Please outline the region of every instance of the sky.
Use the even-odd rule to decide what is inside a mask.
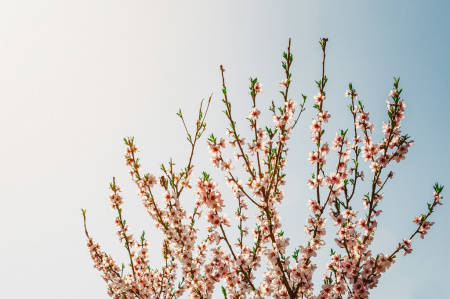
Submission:
[[[397,243],[414,231],[413,217],[426,212],[426,202],[432,201],[432,185],[437,182],[450,187],[448,154],[450,122],[448,116],[450,105],[447,97],[450,65],[448,32],[450,6],[447,1],[254,1],[85,1],[38,1],[0,1],[0,203],[2,235],[0,243],[0,282],[3,298],[107,298],[105,285],[90,259],[86,245],[81,208],[86,209],[88,230],[97,242],[120,262],[126,262],[125,251],[116,239],[114,220],[116,216],[109,206],[109,184],[114,176],[125,192],[124,214],[135,236],[145,229],[150,242],[152,265],[159,265],[161,236],[142,207],[124,161],[123,137],[132,136],[141,148],[140,158],[145,171],[160,175],[159,165],[171,158],[181,167],[188,160],[189,148],[182,125],[175,113],[181,109],[192,128],[200,101],[213,95],[205,133],[223,137],[227,123],[222,113],[220,65],[224,64],[229,96],[242,130],[249,129],[245,119],[252,103],[248,93],[249,77],[257,77],[264,90],[258,97],[263,119],[270,123],[269,104],[281,100],[278,83],[284,77],[280,62],[291,37],[293,58],[291,98],[299,102],[302,93],[308,96],[307,108],[290,140],[284,203],[279,209],[286,233],[297,246],[306,242],[303,226],[308,215],[307,200],[314,196],[305,184],[313,170],[307,158],[314,145],[310,141],[309,124],[313,117],[312,96],[318,92],[314,82],[321,76],[321,52],[318,39],[328,37],[326,72],[328,79],[326,104],[332,116],[325,137],[331,143],[335,131],[352,126],[344,93],[351,81],[375,124],[374,135],[380,138],[382,122],[386,119],[386,100],[395,76],[399,77],[407,107],[402,128],[415,142],[405,160],[390,167],[396,174],[386,187],[373,252],[391,253]],[[447,287],[449,232],[450,228],[448,190],[444,189],[444,205],[437,208],[431,220],[436,222],[424,240],[417,238],[413,241],[413,254],[402,257],[383,275],[371,298],[450,298]],[[204,138],[194,156],[195,178],[204,169],[214,174],[226,195],[223,174],[212,169]],[[330,248],[336,245],[331,241],[320,251],[314,280],[318,289]],[[181,200],[190,207],[196,198],[193,191]],[[233,211],[236,203],[229,196],[226,207]],[[334,237],[333,225],[327,227],[330,238]]]

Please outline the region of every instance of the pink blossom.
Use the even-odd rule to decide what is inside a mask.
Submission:
[[[420,223],[422,220],[422,215],[419,215],[413,219],[413,222],[417,224],[421,224]]]
[[[320,112],[319,112],[317,116],[319,120],[324,122],[327,123],[329,118],[332,116],[327,112],[329,111],[322,111]]]
[[[433,194],[436,204],[442,205],[442,202],[440,201],[443,197],[443,196],[435,192],[433,192]]]
[[[263,91],[262,88],[263,85],[261,83],[257,82],[254,87],[254,88],[257,93],[261,93]]]
[[[326,96],[320,93],[318,93],[318,94],[314,96],[314,99],[317,104],[319,104],[323,102],[326,98]]]
[[[310,127],[312,133],[315,134],[319,132],[320,132],[321,128],[321,122],[314,119],[313,120],[312,125]]]
[[[260,114],[260,111],[256,108],[252,108],[254,109],[250,110],[249,114],[249,118],[255,120],[257,120]]]
[[[399,94],[397,90],[395,89],[393,90],[391,90],[388,96],[391,97],[398,97]]]
[[[235,168],[233,167],[235,166],[231,165],[231,159],[227,159],[225,163],[225,161],[222,161],[221,166],[221,170],[229,172],[233,169]]]
[[[287,86],[288,80],[289,79],[285,79],[279,82],[280,87]]]

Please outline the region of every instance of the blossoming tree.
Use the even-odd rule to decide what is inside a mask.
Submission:
[[[386,254],[373,254],[370,249],[377,226],[377,218],[381,212],[379,205],[383,198],[383,189],[394,174],[387,169],[394,161],[398,163],[403,160],[413,142],[408,135],[401,133],[401,124],[406,106],[399,88],[399,78],[395,80],[386,105],[388,118],[383,126],[384,137],[379,141],[372,140],[373,125],[351,82],[345,94],[349,99],[349,108],[353,123],[351,130],[338,130],[331,145],[324,140],[324,127],[331,116],[325,107],[327,78],[325,74],[326,47],[328,38],[319,40],[323,55],[321,80],[316,81],[318,92],[314,97],[314,108],[317,113],[310,127],[314,150],[309,153],[309,159],[315,171],[306,184],[315,192],[315,198],[307,201],[311,213],[305,227],[307,241],[293,249],[293,254],[288,254],[290,239],[284,235],[277,206],[282,204],[288,141],[303,111],[307,99],[305,95],[298,109],[298,103],[289,98],[289,89],[292,83],[290,70],[293,60],[289,43],[282,65],[286,76],[279,82],[284,103],[278,108],[273,102],[269,109],[273,117],[273,126],[260,127],[259,120],[260,111],[256,104],[256,98],[262,91],[262,84],[250,77],[250,93],[252,105],[248,118],[253,139],[246,143],[233,117],[224,77],[225,69],[221,66],[224,112],[229,124],[225,138],[218,138],[211,134],[207,142],[213,166],[221,169],[225,174],[225,179],[236,200],[237,208],[235,215],[238,223],[238,242],[232,245],[229,235],[230,220],[222,209],[229,200],[224,198],[210,174],[203,172],[195,183],[197,197],[194,209],[189,212],[182,206],[181,195],[187,188],[192,188],[194,151],[206,127],[205,120],[211,99],[207,103],[206,108],[200,106],[194,133],[189,132],[181,111],[177,114],[183,122],[191,148],[188,163],[184,169],[177,171],[170,160],[168,167],[161,165],[162,177],[142,172],[138,156],[139,148],[134,142],[134,138],[125,138],[126,150],[125,159],[145,209],[163,234],[162,253],[164,264],[160,270],[149,267],[148,243],[143,232],[140,238],[135,238],[123,218],[121,189],[113,179],[110,198],[113,209],[117,211],[116,225],[118,229],[117,233],[129,256],[130,271],[124,273],[125,266],[120,267],[111,255],[104,253],[86,230],[86,211],[82,209],[88,249],[95,265],[106,282],[108,295],[115,298],[178,298],[184,295],[193,298],[212,298],[215,292],[226,298],[368,298],[371,289],[377,286],[381,275],[395,262],[397,253],[408,254],[412,252],[411,243],[418,233],[422,239],[434,222],[427,221],[437,205],[441,204],[443,186],[435,183],[432,203],[428,203],[428,211],[412,219],[419,227]],[[335,225],[337,250],[331,250],[330,260],[326,267],[322,286],[315,290],[312,278],[317,267],[313,261],[324,244],[326,214]],[[358,211],[353,206],[357,183],[365,179],[370,181],[370,187],[362,199],[366,217],[357,218]],[[196,225],[204,210],[208,224],[204,241],[197,241],[199,229]],[[247,227],[249,204],[259,210],[255,217],[257,225],[251,230]],[[234,173],[235,166],[242,166],[248,176],[244,184]],[[337,153],[337,164],[326,171],[329,152]],[[227,146],[234,148],[235,163],[221,151]],[[371,175],[364,174],[361,168],[363,161],[370,163]],[[162,188],[164,194],[158,201],[156,188]],[[256,273],[262,273],[262,278],[257,279]]]

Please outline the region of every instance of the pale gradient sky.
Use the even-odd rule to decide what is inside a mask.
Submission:
[[[152,267],[160,264],[159,243],[161,237],[142,208],[123,161],[123,137],[132,135],[140,146],[144,170],[158,174],[158,165],[172,157],[180,167],[185,163],[189,149],[182,126],[175,114],[180,107],[191,125],[201,99],[213,94],[207,133],[223,136],[226,124],[222,111],[219,64],[225,65],[230,98],[242,131],[247,127],[246,116],[251,104],[247,92],[249,76],[257,77],[265,89],[258,99],[266,119],[271,120],[266,109],[272,100],[280,101],[278,83],[283,77],[280,61],[290,36],[294,56],[292,97],[299,101],[301,92],[309,96],[307,109],[291,139],[285,202],[280,209],[286,233],[296,245],[305,244],[303,229],[308,212],[306,202],[313,195],[304,183],[313,169],[306,159],[313,146],[309,139],[309,126],[313,113],[311,97],[317,92],[314,81],[320,78],[320,37],[329,37],[326,72],[329,79],[326,104],[332,116],[326,135],[329,142],[337,129],[352,126],[344,93],[351,80],[369,112],[379,136],[386,109],[385,103],[395,75],[400,77],[407,108],[402,130],[416,141],[405,161],[392,167],[396,178],[387,186],[373,252],[390,253],[398,242],[416,229],[411,219],[426,210],[426,202],[432,200],[432,185],[437,181],[446,185],[444,203],[431,218],[436,223],[424,240],[414,239],[412,255],[398,258],[397,262],[381,279],[371,298],[450,298],[448,290],[449,202],[449,116],[448,86],[450,65],[449,52],[450,6],[447,1],[176,1],[43,1],[2,0],[0,4],[0,225],[3,231],[0,243],[0,286],[2,298],[107,298],[105,285],[91,261],[86,247],[80,208],[88,209],[88,228],[92,236],[121,262],[126,262],[124,251],[116,240],[114,223],[115,213],[109,209],[108,184],[114,175],[125,191],[124,215],[136,236],[145,228],[152,247]],[[212,169],[203,138],[195,157],[196,172]],[[314,278],[318,289],[330,247],[336,248],[334,242],[328,242],[317,261],[319,267]],[[227,188],[218,172],[211,171],[222,185],[222,191]],[[189,205],[195,200],[192,194],[181,199]],[[228,198],[230,212],[235,209],[235,202]],[[336,231],[329,225],[329,237]]]

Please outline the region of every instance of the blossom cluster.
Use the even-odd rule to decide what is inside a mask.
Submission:
[[[161,165],[162,176],[158,178],[153,174],[143,174],[137,154],[139,150],[132,137],[124,139],[126,145],[125,160],[144,207],[164,236],[161,248],[164,264],[160,270],[150,268],[148,243],[143,232],[139,242],[135,239],[122,215],[123,200],[120,187],[113,181],[111,185],[111,206],[118,214],[115,221],[119,238],[129,254],[131,272],[125,275],[111,255],[104,254],[86,231],[88,247],[96,269],[100,270],[107,285],[107,294],[115,298],[179,298],[185,294],[192,298],[212,298],[219,283],[224,298],[303,298],[312,299],[341,298],[345,295],[352,299],[369,298],[370,290],[378,286],[381,275],[395,263],[397,252],[412,253],[412,241],[416,234],[423,238],[433,224],[427,219],[441,203],[443,186],[434,185],[433,202],[428,204],[428,213],[419,215],[412,220],[418,227],[410,237],[402,240],[390,254],[374,253],[369,249],[378,226],[377,217],[383,212],[380,208],[386,183],[394,177],[394,173],[388,169],[394,161],[398,163],[404,159],[413,143],[409,135],[402,133],[401,126],[406,107],[397,78],[387,100],[387,121],[382,124],[383,138],[377,142],[373,138],[374,125],[351,82],[345,95],[351,102],[348,106],[353,119],[353,130],[339,130],[330,143],[325,140],[325,125],[332,116],[325,108],[327,102],[325,64],[327,39],[320,39],[323,56],[321,78],[316,82],[318,91],[314,98],[315,115],[310,126],[313,148],[307,160],[313,165],[314,172],[306,183],[316,196],[307,200],[310,213],[305,226],[306,242],[293,248],[291,239],[284,234],[279,208],[285,197],[282,187],[286,184],[286,168],[289,141],[303,111],[307,98],[304,94],[300,105],[288,96],[292,80],[290,70],[293,60],[289,45],[282,64],[286,77],[279,82],[283,103],[277,108],[273,102],[270,108],[273,124],[269,126],[261,126],[261,113],[256,104],[256,97],[263,92],[262,85],[257,78],[251,78],[249,87],[252,105],[247,118],[252,138],[244,138],[233,117],[225,81],[225,69],[221,66],[224,113],[229,123],[223,139],[210,134],[207,143],[212,166],[224,172],[226,182],[238,205],[234,217],[238,223],[238,243],[231,243],[229,230],[233,223],[224,208],[231,202],[219,189],[217,181],[205,171],[193,184],[193,170],[192,159],[196,145],[206,128],[205,120],[211,98],[205,111],[200,107],[194,134],[190,134],[181,112],[177,113],[184,125],[191,148],[191,154],[186,167],[178,171],[174,169],[175,164],[170,160],[168,167]],[[326,224],[328,220],[334,224],[336,231],[330,261],[326,267],[321,288],[315,288],[313,278],[317,265],[313,263],[320,249],[325,246]],[[371,186],[362,198],[365,217],[353,205],[357,182],[370,178]],[[194,186],[196,197],[193,212],[187,212],[180,200],[182,192]],[[207,223],[205,240],[197,240],[199,229],[195,226],[203,212]],[[249,205],[256,208],[256,226],[252,229],[248,228]],[[238,178],[234,170],[237,166],[249,174],[244,182]],[[327,157],[333,153],[337,155],[337,163],[333,166],[327,165]],[[371,171],[365,175],[362,168],[363,162],[367,162]],[[163,190],[159,201],[156,197],[156,188]],[[234,159],[227,157],[227,150],[234,151]],[[255,277],[256,272],[263,272],[262,280]]]

